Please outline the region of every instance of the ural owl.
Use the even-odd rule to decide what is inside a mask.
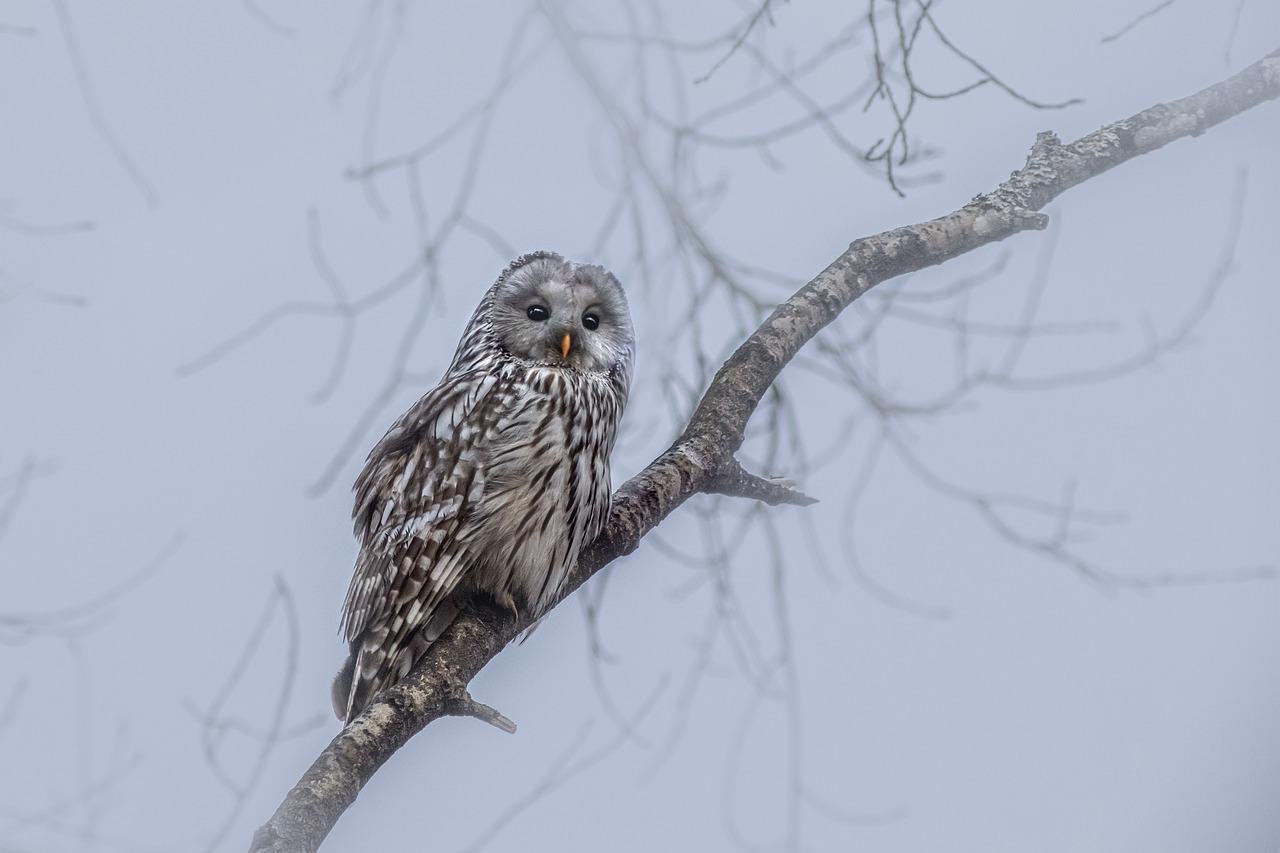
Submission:
[[[601,531],[611,502],[609,459],[629,390],[635,341],[626,298],[617,278],[599,266],[572,264],[547,251],[514,260],[481,300],[440,383],[398,419],[371,452],[355,485],[354,527],[361,546],[343,612],[342,630],[351,654],[332,685],[335,714],[348,723],[381,690],[400,680],[454,619],[468,597],[481,592],[515,612],[535,618],[544,613],[575,566],[581,549]]]

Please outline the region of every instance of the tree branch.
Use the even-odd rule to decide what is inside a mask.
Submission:
[[[725,483],[746,483],[735,493],[764,498],[763,481],[744,473],[733,457],[743,442],[745,426],[771,384],[799,350],[855,300],[886,279],[932,266],[1026,230],[1043,229],[1049,220],[1040,210],[1061,193],[1124,162],[1186,136],[1196,136],[1219,123],[1280,95],[1280,53],[1278,49],[1234,76],[1189,97],[1152,107],[1063,146],[1052,132],[1039,134],[1025,165],[997,189],[942,217],[858,240],[820,274],[781,304],[720,368],[682,434],[669,449],[615,493],[606,529],[583,555],[561,594],[561,600],[607,564],[637,549],[640,539],[697,492],[726,492]],[[478,601],[466,609],[402,682],[384,693],[331,742],[253,839],[252,851],[314,851],[376,770],[412,736],[441,715],[478,715],[466,688],[471,680],[488,661],[529,625],[493,605]]]
[[[747,471],[734,458],[703,485],[701,491],[705,493],[747,498],[761,501],[772,506],[784,504],[807,506],[817,503],[817,500],[796,490],[794,481],[784,479],[760,477]]]

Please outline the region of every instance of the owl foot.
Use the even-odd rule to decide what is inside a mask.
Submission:
[[[502,590],[495,594],[495,599],[498,605],[502,607],[512,614],[512,617],[518,622],[521,614],[511,593],[507,590]]]

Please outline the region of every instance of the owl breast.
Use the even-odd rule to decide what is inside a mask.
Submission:
[[[492,594],[498,601],[537,618],[554,600],[571,569],[576,565],[580,549],[601,531],[608,511],[611,491],[608,462],[626,394],[606,375],[535,366],[526,368],[522,393],[516,394],[511,410],[499,419],[485,454],[485,495],[475,509],[473,551],[479,558],[470,575],[475,586]]]

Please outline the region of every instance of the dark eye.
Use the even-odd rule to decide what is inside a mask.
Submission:
[[[545,307],[541,305],[533,305],[528,308],[526,313],[529,319],[536,321],[546,321],[549,317],[549,310]]]
[[[596,330],[599,325],[599,317],[594,313],[585,313],[582,318],[582,325],[589,330]]]

